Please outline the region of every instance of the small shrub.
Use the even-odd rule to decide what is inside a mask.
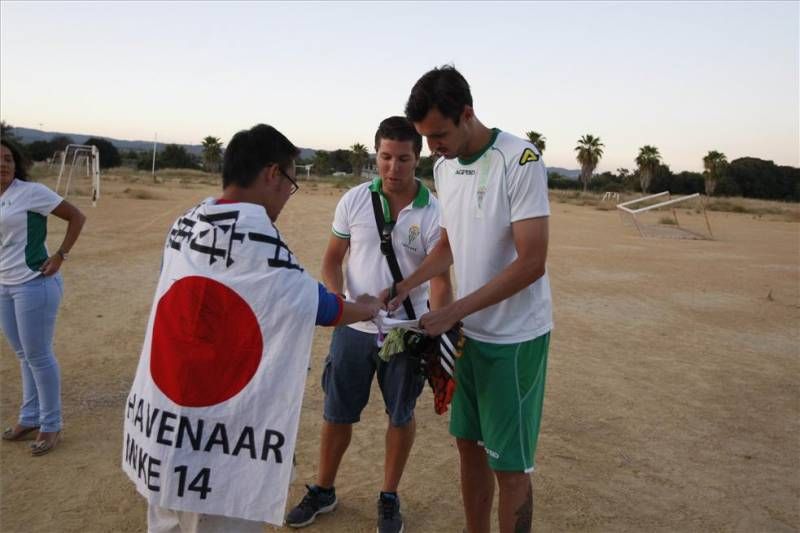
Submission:
[[[336,177],[332,178],[332,182],[334,187],[338,189],[344,190],[349,189],[361,183],[362,181],[361,179],[356,177],[350,176],[344,177]]]
[[[137,199],[142,200],[155,200],[162,199],[161,195],[156,194],[144,189],[135,189],[127,188],[123,190],[123,195],[129,198]]]

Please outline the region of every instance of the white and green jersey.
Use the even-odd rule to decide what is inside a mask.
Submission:
[[[485,149],[470,159],[439,159],[433,169],[441,210],[441,225],[446,229],[453,256],[458,299],[484,286],[517,258],[510,224],[525,219],[550,216],[546,168],[537,149],[529,142],[494,128],[491,140]],[[549,279],[546,272],[539,280],[504,301],[472,314],[463,320],[466,335],[479,341],[502,344],[518,343],[536,338],[553,328]]]
[[[39,276],[39,269],[49,256],[45,243],[47,234],[47,217],[64,199],[42,184],[14,179],[4,193],[0,197],[0,285],[18,285]]]
[[[388,202],[381,191],[382,183],[379,177],[371,182],[364,183],[349,190],[340,200],[336,208],[332,229],[333,234],[340,238],[349,240],[349,256],[346,263],[345,274],[346,294],[350,300],[362,294],[376,295],[394,282],[385,256],[380,251],[380,241],[371,196],[372,190],[380,193],[385,222],[391,222],[391,217]],[[405,278],[416,270],[439,239],[440,230],[438,202],[423,183],[419,182],[419,189],[414,200],[400,211],[391,234],[393,248],[402,274]],[[429,282],[411,290],[410,298],[417,318],[427,312]],[[349,325],[355,330],[377,334],[377,329],[372,322],[360,322]],[[406,318],[405,310],[401,305],[395,313],[396,318]]]

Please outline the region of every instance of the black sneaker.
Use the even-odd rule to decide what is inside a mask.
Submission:
[[[317,515],[333,511],[336,507],[337,501],[334,487],[329,491],[324,491],[315,485],[310,486],[306,485],[308,491],[300,503],[289,512],[286,519],[286,524],[291,527],[298,528],[304,527],[313,523]]]
[[[377,533],[402,533],[404,529],[403,519],[400,510],[400,506],[399,497],[395,494],[383,493],[382,491],[377,504],[378,512]]]

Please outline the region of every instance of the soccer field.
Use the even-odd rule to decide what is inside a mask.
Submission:
[[[549,266],[555,316],[534,485],[534,530],[545,531],[797,531],[800,522],[800,224],[735,213],[709,212],[715,241],[643,239],[621,224],[616,211],[552,202]],[[93,532],[145,530],[145,504],[121,470],[123,404],[134,375],[159,270],[161,249],[170,223],[184,210],[220,189],[207,181],[170,179],[158,184],[111,175],[104,177],[101,201],[92,209],[88,196],[70,197],[88,216],[84,232],[63,268],[65,291],[54,346],[61,366],[65,425],[63,441],[51,455],[32,459],[25,443],[0,443],[0,530],[12,532],[47,531]],[[418,437],[399,489],[407,532],[461,532],[463,527],[456,446],[447,433],[447,417],[434,414],[431,391],[425,388],[417,409]],[[308,531],[342,532],[375,531],[375,503],[382,480],[384,413],[376,386],[337,478],[338,510],[318,518]],[[290,200],[276,225],[303,266],[317,277],[336,202],[343,191],[324,183],[301,182],[301,191]],[[320,378],[331,330],[317,327],[298,437],[297,477],[290,489],[290,505],[296,503],[314,480],[322,406]],[[19,367],[6,342],[0,343],[0,415],[5,426],[15,421],[20,392]],[[66,225],[50,217],[50,250],[61,238]]]

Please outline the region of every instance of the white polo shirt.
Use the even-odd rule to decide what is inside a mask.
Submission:
[[[39,269],[49,256],[45,243],[47,234],[47,217],[64,199],[43,184],[14,179],[4,193],[0,197],[0,285],[15,285],[27,282],[40,274]]]
[[[385,256],[381,253],[379,236],[371,198],[372,190],[380,193],[385,221],[389,222],[391,218],[388,202],[381,191],[382,181],[377,179],[357,186],[346,192],[337,205],[332,228],[333,234],[340,238],[349,240],[349,254],[345,266],[345,285],[348,299],[353,299],[362,294],[376,295],[394,282]],[[422,262],[438,240],[440,231],[438,202],[423,183],[418,180],[419,190],[413,201],[399,212],[391,237],[393,246],[401,272],[405,278],[413,273]],[[417,318],[427,312],[429,282],[412,290],[410,296]],[[370,322],[360,322],[349,325],[354,329],[377,334],[377,328]],[[398,318],[407,318],[404,308],[400,306],[394,316]]]
[[[550,215],[547,186],[546,168],[537,149],[527,141],[495,129],[491,141],[483,151],[469,160],[440,158],[434,166],[434,176],[442,214],[442,227],[446,228],[453,256],[458,299],[468,295],[486,284],[517,258],[511,227],[512,222]],[[553,325],[549,279],[546,272],[539,280],[503,301],[473,314],[463,319],[465,335],[480,341],[501,344],[518,343],[533,339],[549,331]]]

